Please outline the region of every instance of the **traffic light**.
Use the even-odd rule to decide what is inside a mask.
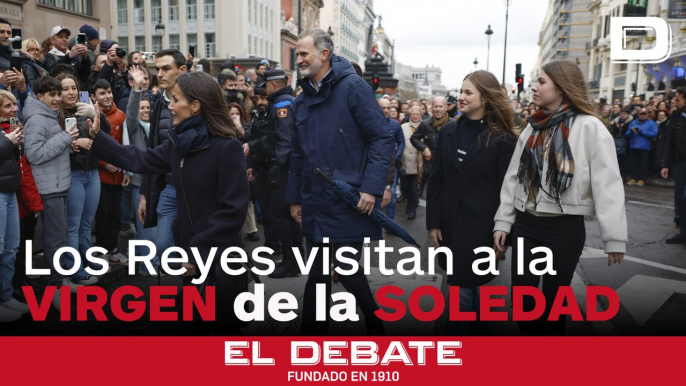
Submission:
[[[373,91],[376,91],[379,87],[379,83],[378,68],[376,64],[374,64],[372,68],[372,87]]]
[[[516,73],[515,77],[518,78],[521,74],[521,63],[517,63],[516,66]]]
[[[514,88],[513,86],[511,90],[512,94],[515,94],[516,90],[515,86]]]
[[[520,74],[521,75],[518,75],[516,79],[518,91],[520,93],[524,91],[524,76]]]

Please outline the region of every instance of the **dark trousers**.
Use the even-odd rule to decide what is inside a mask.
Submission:
[[[100,198],[95,217],[95,227],[96,241],[95,245],[111,251],[118,247],[118,236],[120,227],[121,211],[121,204],[122,186],[101,183],[101,189]]]
[[[41,214],[42,222],[42,236],[44,259],[46,265],[50,270],[50,275],[48,279],[48,285],[63,285],[63,276],[54,269],[53,259],[57,250],[67,245],[67,232],[68,228],[67,205],[67,193],[62,196],[41,196],[44,209]],[[59,263],[64,267],[64,253]]]
[[[266,230],[268,223],[270,230],[276,238],[276,240],[269,238],[265,229],[266,244],[270,246],[276,246],[280,244],[282,248],[287,249],[294,247],[302,247],[302,233],[300,225],[294,220],[290,214],[290,205],[285,202],[286,192],[287,170],[275,186],[271,186],[261,175],[255,180],[255,186],[259,197],[262,210],[264,226]]]
[[[677,211],[677,217],[679,217],[679,223],[681,230],[681,235],[686,237],[686,159],[680,159],[677,164],[673,165],[672,171],[675,183],[675,207]]]
[[[649,162],[649,150],[630,149],[627,154],[628,158],[627,174],[636,180],[645,180],[648,174]]]
[[[12,283],[14,288],[21,292],[21,286],[26,285],[26,240],[35,240],[35,229],[37,222],[37,217],[32,213],[24,218],[20,219],[20,244],[15,263],[15,271]]]
[[[513,257],[512,262],[512,286],[538,287],[542,279],[542,289],[546,302],[546,307],[543,316],[537,320],[529,322],[518,322],[522,335],[564,335],[566,316],[557,321],[547,321],[551,308],[559,287],[570,285],[585,243],[585,226],[583,216],[566,215],[555,217],[537,217],[529,213],[517,211],[515,223],[512,230]],[[557,275],[547,275],[540,276],[532,274],[529,269],[530,262],[535,258],[541,258],[543,254],[532,255],[531,250],[537,247],[547,247],[553,252],[553,267]],[[517,266],[519,253],[518,246],[518,238],[523,238],[523,247],[522,256],[524,260],[524,275],[517,275]],[[536,307],[533,298],[526,296],[523,302],[523,311],[531,311]]]
[[[419,184],[416,173],[413,175],[407,175],[401,178],[401,189],[404,193],[407,199],[407,206],[408,212],[416,212],[417,208],[419,204]]]
[[[344,254],[344,256],[353,258],[359,262],[362,255],[363,243],[331,244],[318,244],[307,238],[307,256],[313,247],[319,247],[306,284],[303,305],[301,335],[327,336],[332,281],[330,275],[323,275],[323,248],[328,246],[334,267],[340,267],[344,269],[350,269],[349,265],[341,263],[334,258],[336,251],[343,247],[353,247],[359,252],[355,255]],[[346,291],[354,295],[357,303],[364,315],[367,328],[378,327],[383,322],[373,313],[379,308],[372,294],[367,278],[361,266],[354,275],[338,275]],[[322,283],[326,284],[326,321],[316,321],[316,285]]]

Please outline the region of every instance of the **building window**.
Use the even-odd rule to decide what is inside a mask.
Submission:
[[[128,52],[129,50],[128,37],[118,37],[117,41],[119,44],[120,48]]]
[[[215,18],[215,1],[213,0],[205,0],[204,5],[204,19],[209,20],[214,20]]]
[[[118,24],[127,24],[128,22],[127,0],[118,0],[117,5]]]
[[[162,20],[161,4],[161,0],[152,0],[151,5],[151,19],[153,23],[155,23]]]
[[[135,39],[135,45],[134,50],[139,51],[146,51],[145,48],[145,36],[136,36]]]
[[[142,0],[134,0],[134,22],[137,23],[143,23],[145,22],[144,1]]]
[[[179,35],[177,34],[173,35],[170,35],[169,38],[169,48],[179,50],[180,46],[179,39]]]
[[[197,20],[197,0],[187,0],[187,20]]]
[[[197,49],[197,34],[187,34],[187,39],[188,51],[186,52],[190,52],[190,48],[191,46],[194,47],[194,52],[195,52],[197,56],[199,53]]]
[[[215,51],[215,34],[213,33],[207,33],[209,34],[205,34],[205,57],[209,58],[214,57],[216,56]]]
[[[153,35],[152,38],[152,51],[154,52],[158,52],[162,50],[162,37]]]
[[[169,0],[169,21],[178,21],[179,19],[179,11],[178,0]]]
[[[92,0],[39,0],[38,4],[42,5],[56,8],[60,10],[91,16],[93,16]]]

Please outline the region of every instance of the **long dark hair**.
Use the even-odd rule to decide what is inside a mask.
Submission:
[[[232,102],[227,105],[227,106],[229,113],[232,108],[236,108],[239,112],[241,122],[246,122],[246,118],[245,113],[242,107],[236,102]]]
[[[202,111],[206,118],[210,134],[223,137],[236,138],[237,134],[237,130],[229,114],[229,110],[224,101],[224,95],[220,86],[210,75],[204,72],[192,72],[182,74],[177,78],[176,83],[190,105],[193,101],[198,101],[201,103]]]
[[[75,75],[67,73],[62,73],[55,78],[61,83],[65,79],[69,79],[73,80],[77,89],[77,93],[81,91],[81,87],[79,82]],[[60,103],[59,122],[63,130],[66,130],[66,126],[65,121],[68,112],[70,116],[74,112],[67,111],[66,106],[62,103]],[[77,102],[78,104],[78,99]]]
[[[488,137],[487,144],[493,139],[494,141],[505,137],[509,135],[516,137],[514,130],[513,117],[513,111],[508,100],[503,94],[499,83],[497,79],[491,72],[481,70],[470,73],[463,80],[468,80],[473,83],[481,95],[481,99],[485,102],[485,118],[490,130]]]

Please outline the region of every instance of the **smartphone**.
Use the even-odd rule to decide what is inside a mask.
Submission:
[[[189,46],[189,52],[191,56],[195,57],[195,46]]]
[[[234,123],[237,125],[241,124],[240,123],[240,116],[234,115],[236,116],[233,116]]]
[[[196,72],[203,72],[203,65],[199,64],[197,64],[195,65],[196,69]]]
[[[13,40],[12,43],[12,48],[16,50],[20,50],[22,47],[21,48],[22,43],[21,38],[21,29],[17,28],[13,28],[12,31],[12,37],[14,38],[19,37],[19,39]]]
[[[76,124],[76,118],[66,118],[65,121],[65,130],[70,130],[72,126],[72,125]]]
[[[86,43],[86,34],[82,33],[79,33],[77,36],[77,44],[85,45]]]
[[[23,58],[19,56],[12,56],[10,62],[10,68],[13,69],[17,69],[17,71],[22,71],[23,63]]]
[[[80,93],[79,91],[79,102],[81,103],[90,104],[90,101],[89,92],[85,91],[81,91]]]
[[[154,61],[156,60],[156,53],[152,52],[142,52],[141,54],[142,56],[145,60]]]
[[[10,130],[13,131],[17,128],[16,127],[20,125],[20,121],[18,117],[11,117],[10,120]]]

